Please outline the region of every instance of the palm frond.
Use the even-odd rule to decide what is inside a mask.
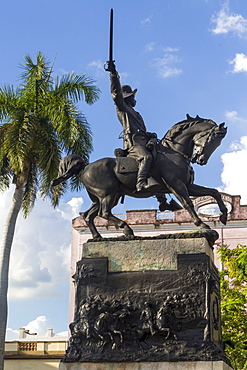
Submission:
[[[23,200],[23,209],[25,217],[34,205],[38,188],[42,197],[50,197],[52,202],[55,207],[69,185],[72,190],[82,187],[77,178],[72,178],[67,187],[64,183],[57,187],[51,187],[51,181],[56,177],[62,153],[79,155],[87,161],[92,149],[92,134],[86,118],[78,109],[76,105],[81,99],[92,105],[99,97],[100,91],[93,79],[84,74],[68,73],[53,81],[52,75],[53,67],[43,54],[39,52],[34,62],[29,54],[24,56],[24,61],[22,65],[21,84],[17,89],[10,85],[0,86],[0,143],[2,150],[0,157],[0,179],[3,187],[9,186],[11,175],[28,174],[24,179],[25,185]]]
[[[9,161],[7,157],[4,152],[3,148],[1,146],[0,149],[0,191],[4,191],[8,189],[11,183],[12,178],[12,174],[10,170]]]
[[[36,126],[37,133],[36,148],[37,157],[39,168],[43,171],[52,176],[56,175],[56,173],[61,157],[61,151],[58,138],[57,133],[53,126],[45,119],[40,119]]]
[[[56,78],[54,90],[55,94],[61,95],[62,97],[70,99],[75,103],[79,101],[84,99],[87,104],[93,104],[99,97],[100,92],[99,88],[95,84],[95,80],[94,80],[85,74],[75,74],[74,72],[68,73]]]
[[[10,165],[14,173],[22,172],[27,167],[32,156],[32,152],[34,144],[34,129],[33,120],[29,118],[26,119],[23,112],[21,112],[20,115],[12,118],[12,124],[7,131],[5,136],[4,147],[7,155],[10,161]]]
[[[37,162],[39,170],[40,186],[40,190],[41,196],[45,197],[50,194],[51,182],[57,175],[59,165],[61,158],[62,153],[56,131],[48,121],[44,120],[39,122],[39,138],[37,142],[36,142]]]
[[[19,66],[24,70],[23,72],[20,77],[20,78],[22,82],[22,86],[26,86],[32,84],[38,80],[46,80],[47,76],[49,75],[50,67],[50,63],[46,58],[41,52],[37,53],[36,61],[36,65],[33,61],[30,55],[26,54],[23,59],[24,59],[24,62]]]
[[[7,84],[2,87],[0,87],[0,119],[1,121],[5,119],[10,115],[17,109],[19,108],[18,90],[14,90],[14,87],[11,85],[7,85]]]
[[[92,136],[90,128],[88,122],[83,114],[78,113],[78,114],[74,116],[70,123],[70,134],[66,141],[66,145],[64,148],[67,154],[76,154],[81,156],[84,160],[88,160],[93,147],[92,144]]]
[[[54,208],[57,206],[58,206],[60,198],[64,195],[68,187],[68,185],[64,182],[65,183],[60,183],[58,186],[54,187],[50,187],[49,191],[49,195],[48,195],[51,201],[51,203]]]
[[[26,218],[32,209],[35,203],[39,186],[38,178],[37,173],[37,167],[34,160],[34,162],[31,162],[29,167],[27,180],[24,187],[23,199],[22,204],[22,208],[25,219]]]
[[[7,122],[6,123],[2,123],[0,126],[0,147],[4,148],[3,147],[5,139],[5,136],[8,130],[11,126],[11,123]]]
[[[80,177],[81,171],[77,176],[73,176],[73,177],[69,179],[69,187],[70,191],[77,191],[77,192],[82,190],[84,186],[83,185],[80,179]]]
[[[22,84],[21,95],[27,103],[29,101],[29,106],[33,111],[37,110],[39,97],[48,92],[51,88],[53,84],[52,75],[51,77],[52,70],[49,63],[43,54],[39,52],[36,58],[36,65],[28,54],[24,56],[24,63],[20,66],[24,71],[21,76]]]
[[[86,117],[82,113],[78,112],[78,110],[74,103],[72,103],[69,99],[65,99],[57,96],[53,96],[49,95],[49,99],[46,99],[46,103],[42,107],[42,115],[49,117],[49,119],[53,124],[57,132],[60,143],[62,150],[69,154],[73,153],[82,156],[86,160],[91,152],[92,148],[92,134],[88,123]]]

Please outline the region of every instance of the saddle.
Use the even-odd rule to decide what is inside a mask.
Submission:
[[[137,160],[135,158],[131,157],[127,157],[128,153],[128,150],[125,150],[121,148],[118,148],[114,150],[114,155],[116,156],[116,160],[117,164],[116,171],[119,173],[129,173],[138,172],[139,164]],[[155,160],[157,155],[157,151],[154,149],[152,150],[153,160]]]
[[[116,171],[119,173],[137,173],[138,171],[138,163],[134,158],[128,157],[116,157],[117,166],[116,167]]]

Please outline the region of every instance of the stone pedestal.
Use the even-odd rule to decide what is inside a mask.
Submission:
[[[199,238],[192,238],[189,232],[185,234],[189,236],[183,239],[175,238],[140,238],[133,240],[106,241],[96,242],[88,242],[83,244],[83,258],[91,258],[108,257],[108,272],[162,270],[177,270],[177,256],[180,254],[188,254],[203,253],[209,256],[213,262],[213,250],[209,243],[205,237]]]
[[[77,271],[74,276],[76,291],[75,318],[70,325],[71,335],[69,348],[60,366],[60,370],[121,370],[159,370],[163,369],[174,370],[180,369],[187,370],[207,369],[214,370],[229,370],[222,346],[219,300],[219,279],[217,271],[212,260],[212,245],[218,236],[214,231],[166,235],[152,238],[115,239],[97,242],[88,242],[83,245],[83,258],[77,264]]]
[[[214,361],[216,362],[208,361],[201,361],[199,362],[163,362],[155,363],[157,362],[133,363],[134,362],[126,363],[60,363],[59,370],[232,370],[232,368],[223,361]]]

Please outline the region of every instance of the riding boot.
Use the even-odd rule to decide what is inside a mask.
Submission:
[[[152,158],[150,157],[144,157],[139,163],[138,173],[137,175],[137,179],[136,190],[138,191],[142,191],[140,190],[145,189],[148,187],[147,180],[147,179],[149,175],[150,166],[151,168]]]

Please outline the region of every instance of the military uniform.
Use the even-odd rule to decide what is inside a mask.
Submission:
[[[120,86],[120,79],[118,73],[116,72],[110,74],[111,86],[111,95],[116,106],[117,116],[123,128],[123,133],[122,133],[124,149],[128,151],[129,156],[135,158],[139,163],[139,168],[137,180],[137,190],[142,190],[140,185],[138,189],[138,184],[143,183],[149,176],[149,172],[152,161],[152,155],[146,146],[148,141],[156,140],[156,135],[148,133],[142,117],[139,113],[134,110],[134,108],[129,105],[124,100],[137,92],[137,88],[133,91],[129,85]]]

